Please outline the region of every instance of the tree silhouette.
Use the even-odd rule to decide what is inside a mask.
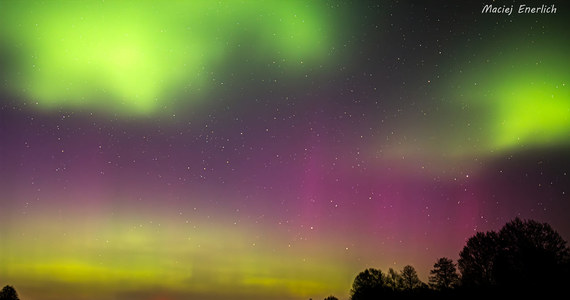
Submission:
[[[456,269],[455,265],[451,259],[443,257],[439,259],[434,265],[434,267],[430,272],[430,276],[429,280],[432,287],[438,290],[447,290],[455,287],[459,279]]]
[[[6,285],[0,292],[0,300],[19,300],[16,290],[11,286],[10,285]]]
[[[523,286],[527,288],[551,288],[555,285],[559,285],[568,279],[568,266],[570,251],[562,237],[546,223],[541,223],[531,220],[523,221],[518,218],[506,224],[498,233],[500,244],[495,262],[494,271],[495,280],[499,285],[507,287],[514,286]]]
[[[385,281],[384,276],[380,270],[372,268],[369,268],[364,271],[360,272],[356,277],[353,283],[351,291],[351,300],[361,300],[376,299],[385,295],[388,290],[384,285]]]
[[[517,218],[503,226],[499,232],[478,233],[470,238],[460,254],[458,265],[462,275],[462,282],[465,287],[478,288],[497,288],[507,291],[517,290],[524,294],[530,291],[540,292],[558,290],[562,289],[570,278],[569,269],[570,251],[562,237],[546,223],[541,223],[531,220],[523,221]]]
[[[464,286],[469,287],[491,287],[494,283],[494,273],[493,269],[499,247],[499,238],[497,233],[492,231],[484,233],[479,232],[468,240],[466,245],[460,253],[460,258],[458,261],[458,268],[462,275],[461,281]]]
[[[324,300],[338,300],[338,298],[335,298],[337,297],[331,295],[331,296],[326,297]]]
[[[386,274],[377,269],[369,268],[357,275],[351,289],[351,300],[376,300],[380,298],[407,299],[480,299],[484,297],[504,297],[508,298],[527,297],[549,298],[567,292],[566,286],[570,279],[570,249],[562,237],[546,223],[516,218],[504,225],[499,232],[479,232],[472,236],[461,251],[457,266],[461,273],[461,283],[454,263],[451,259],[444,257],[438,259],[430,273],[429,282],[431,289],[418,278],[416,270],[410,265],[405,266],[400,273],[390,268]],[[336,297],[330,296],[327,300],[334,300]]]
[[[402,290],[403,282],[401,275],[393,269],[389,267],[389,270],[385,277],[385,281],[384,286],[391,289],[391,290],[396,291]]]
[[[422,283],[420,280],[414,267],[410,265],[406,265],[403,269],[400,276],[401,276],[402,282],[402,289],[407,290],[411,290],[416,289],[422,287]]]

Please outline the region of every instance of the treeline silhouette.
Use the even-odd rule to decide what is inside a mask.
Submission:
[[[567,295],[569,290],[565,285],[570,281],[570,250],[563,239],[549,224],[516,218],[503,226],[500,231],[479,232],[470,238],[460,253],[457,264],[447,257],[438,258],[430,272],[428,285],[420,281],[414,268],[408,265],[398,272],[391,268],[386,272],[373,268],[366,269],[358,274],[354,280],[350,292],[350,300],[403,299],[480,299],[484,297],[505,297],[509,299],[520,297],[544,297]],[[339,300],[331,295],[324,300]]]
[[[427,284],[420,280],[414,267],[407,264],[401,271],[396,271],[391,268],[386,272],[373,268],[369,268],[359,273],[354,279],[350,293],[350,300],[405,299],[480,299],[484,297],[528,298],[537,297],[541,299],[566,295],[569,290],[565,285],[570,282],[570,250],[563,239],[549,224],[516,218],[502,227],[499,231],[479,232],[470,238],[460,253],[457,264],[447,257],[438,258],[430,272],[429,280]],[[0,300],[20,300],[14,287],[7,285],[0,292]],[[339,300],[331,295],[324,300]]]

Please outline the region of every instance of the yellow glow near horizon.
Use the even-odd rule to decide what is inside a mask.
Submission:
[[[139,224],[140,217],[133,219],[124,214],[119,222],[101,217],[79,221],[75,216],[58,221],[53,218],[39,221],[49,214],[43,211],[43,217],[37,216],[35,224],[27,224],[23,220],[11,225],[21,229],[18,233],[10,231],[0,262],[5,279],[38,282],[49,278],[50,282],[79,287],[83,286],[86,291],[95,288],[107,293],[123,289],[139,289],[146,286],[159,286],[172,292],[221,294],[233,292],[284,295],[303,297],[331,292],[330,286],[337,284],[341,287],[344,282],[341,274],[336,273],[330,259],[325,256],[315,260],[317,250],[311,248],[280,250],[278,260],[271,244],[251,241],[261,234],[245,227],[230,228],[212,223],[195,226],[198,222],[188,224],[179,220],[165,220],[152,223]],[[307,255],[313,259],[302,262]]]

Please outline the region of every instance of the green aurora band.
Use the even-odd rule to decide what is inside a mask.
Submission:
[[[497,110],[501,116],[496,120],[495,127],[496,134],[491,147],[499,149],[520,145],[524,146],[533,144],[550,145],[562,143],[568,143],[568,137],[570,133],[570,95],[564,72],[559,67],[551,70],[557,70],[557,73],[551,73],[541,68],[529,67],[524,69],[519,76],[509,79],[505,85],[497,89]]]
[[[444,95],[450,95],[457,114],[462,116],[471,128],[463,131],[472,133],[470,147],[481,153],[503,152],[504,150],[570,145],[570,92],[569,87],[570,67],[563,48],[543,40],[530,47],[521,49],[516,48],[498,53],[490,53],[483,50],[479,61],[471,61],[458,69],[459,76],[451,80],[451,84],[445,87]],[[512,41],[514,45],[526,43]],[[461,150],[467,153],[471,151]]]
[[[243,51],[256,59],[246,62],[250,64],[267,64],[278,61],[280,66],[292,74],[306,65],[322,60],[329,51],[328,40],[331,30],[325,7],[300,1],[171,1],[166,5],[151,1],[119,1],[113,2],[91,1],[10,1],[1,3],[0,16],[0,38],[3,56],[12,57],[12,61],[2,63],[10,67],[1,74],[7,78],[3,88],[42,109],[56,110],[61,109],[105,111],[116,115],[138,116],[151,115],[161,112],[172,113],[180,102],[199,103],[203,92],[213,87],[212,73],[217,66],[228,64],[233,52]]]

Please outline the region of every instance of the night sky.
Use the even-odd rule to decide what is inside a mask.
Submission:
[[[517,14],[518,5],[532,1],[375,1],[371,2],[317,1],[1,1],[0,6],[0,285],[13,284],[22,300],[73,299],[77,300],[288,299],[321,299],[331,294],[346,300],[355,274],[369,267],[401,270],[404,265],[413,265],[424,282],[437,258],[445,256],[456,260],[467,239],[478,231],[497,230],[516,217],[550,223],[567,241],[570,237],[570,62],[569,7],[562,2],[535,2],[539,6],[556,4],[557,13]],[[515,5],[513,14],[482,14],[484,4],[503,5]]]

